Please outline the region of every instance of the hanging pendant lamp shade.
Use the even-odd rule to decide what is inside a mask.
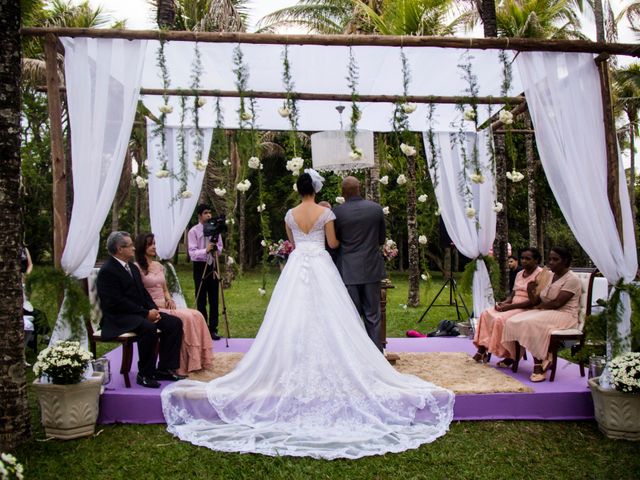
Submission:
[[[321,171],[356,171],[374,167],[374,136],[372,131],[358,131],[355,140],[356,146],[361,156],[353,155],[347,136],[347,132],[343,130],[317,132],[311,135],[312,161],[314,169]]]

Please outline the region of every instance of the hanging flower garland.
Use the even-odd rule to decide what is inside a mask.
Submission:
[[[199,92],[203,70],[201,55],[198,42],[196,42],[194,49],[194,58],[192,66],[191,81],[191,87],[193,94],[192,115],[194,122],[194,128],[193,133],[195,149],[195,157],[194,166],[197,171],[205,171],[207,166],[208,162],[204,157],[204,137],[202,129],[200,125],[199,116],[200,109],[206,105],[206,99],[199,96]]]
[[[292,78],[289,57],[288,45],[285,45],[282,54],[283,71],[282,72],[282,81],[287,95],[282,107],[277,110],[280,116],[287,119],[290,124],[290,128],[288,138],[289,145],[293,159],[299,159],[298,152],[299,148],[298,141],[298,129],[299,115],[296,95],[294,89],[295,85]],[[298,170],[303,167],[301,166]]]
[[[168,103],[168,96],[167,91],[170,86],[170,80],[165,51],[166,38],[161,35],[159,39],[159,46],[156,54],[157,66],[159,66],[163,89],[162,99],[164,104],[159,107],[160,114],[158,123],[153,132],[154,136],[159,137],[161,142],[158,157],[160,169],[156,170],[155,174],[157,178],[165,178],[169,176],[166,152],[166,135],[165,128],[167,115],[172,113],[173,109]]]
[[[361,112],[358,104],[359,100],[359,96],[357,90],[359,78],[359,68],[354,56],[352,47],[350,45],[349,50],[348,74],[346,78],[351,92],[351,107],[350,128],[346,135],[351,149],[350,158],[355,159],[362,158],[363,152],[356,144],[357,128],[358,123],[361,117]]]
[[[505,100],[505,104],[503,109],[499,115],[499,119],[503,124],[505,132],[505,147],[507,159],[511,161],[512,171],[506,173],[506,178],[515,183],[522,181],[524,179],[524,175],[516,170],[516,166],[517,154],[512,132],[512,126],[514,118],[511,112],[511,107],[507,100],[511,89],[512,79],[512,66],[507,54],[504,50],[501,50],[499,56],[502,66],[501,75],[502,73],[501,93]]]

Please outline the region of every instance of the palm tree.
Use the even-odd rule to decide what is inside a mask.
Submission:
[[[27,399],[22,312],[22,291],[18,260],[23,227],[21,214],[20,183],[20,165],[21,97],[17,94],[20,90],[21,60],[20,31],[20,2],[4,1],[0,3],[0,31],[5,32],[0,37],[0,96],[3,100],[3,106],[0,112],[0,206],[0,259],[0,282],[3,286],[3,300],[0,305],[0,400],[0,451],[13,450],[30,436],[30,423]]]
[[[541,38],[554,39],[587,39],[580,31],[580,20],[573,7],[573,0],[504,0],[498,8],[496,13],[498,32],[500,36],[507,37]]]

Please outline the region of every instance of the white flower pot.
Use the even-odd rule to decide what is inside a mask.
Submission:
[[[630,440],[635,441],[640,441],[640,394],[625,393],[610,389],[604,389],[599,386],[599,377],[589,379],[588,383],[592,393],[594,405],[595,418],[601,431],[609,438]]]
[[[99,410],[99,397],[102,385],[102,372],[94,372],[92,378],[76,384],[61,385],[42,383],[38,380],[33,381],[33,388],[38,398],[40,406],[42,423],[45,429],[46,436],[64,440],[90,436],[94,434]]]

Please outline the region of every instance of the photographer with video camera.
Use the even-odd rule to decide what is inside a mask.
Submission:
[[[227,227],[223,216],[212,219],[211,207],[205,204],[200,204],[196,209],[198,223],[188,231],[188,250],[193,266],[193,275],[195,287],[197,310],[208,320],[210,333],[214,341],[221,338],[218,334],[218,297],[219,281],[216,274],[216,248],[218,253],[222,252],[223,244],[221,235]],[[207,300],[209,304],[209,315],[207,315]]]

